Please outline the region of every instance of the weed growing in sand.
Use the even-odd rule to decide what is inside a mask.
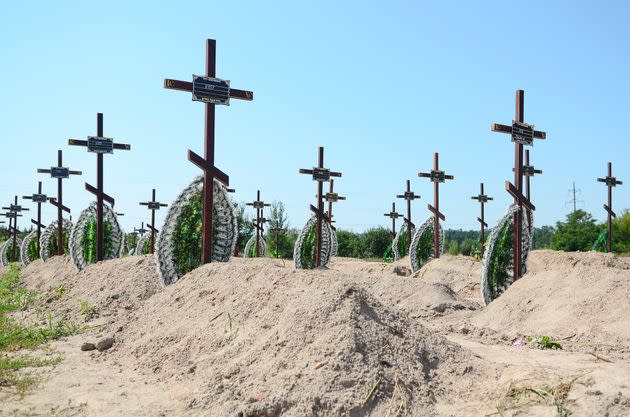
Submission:
[[[37,297],[37,293],[28,290],[20,286],[20,268],[15,264],[11,264],[8,270],[0,279],[0,315],[15,311],[23,310]]]
[[[60,338],[77,334],[83,331],[83,327],[64,320],[54,320],[51,313],[49,311],[42,327],[36,324],[26,325],[20,323],[12,318],[0,315],[0,351],[4,350],[33,349],[52,340],[56,340]]]
[[[93,306],[90,302],[83,300],[79,300],[80,306],[80,311],[84,318],[86,322],[91,320],[94,318],[98,317],[98,311],[94,305]]]
[[[513,386],[511,383],[507,392],[499,403],[496,408],[499,415],[503,415],[504,412],[510,410],[526,410],[529,406],[538,405],[544,405],[556,407],[556,417],[569,417],[572,413],[568,407],[573,401],[568,399],[569,393],[573,385],[581,376],[578,376],[568,381],[561,381],[554,385],[545,385],[537,387],[528,385],[520,386]]]
[[[55,299],[59,300],[60,299],[61,299],[64,294],[68,291],[64,284],[60,284],[59,286],[55,287],[54,291],[55,293]]]
[[[57,365],[62,361],[61,357],[57,357],[48,359],[42,359],[25,356],[11,357],[3,354],[0,358],[0,386],[14,388],[19,395],[23,396],[27,390],[37,385],[39,379],[30,372],[24,371],[24,368],[31,368],[51,366],[53,367]]]
[[[228,312],[226,315],[225,331],[224,332],[226,336],[226,341],[228,344],[234,340],[238,332],[234,324],[231,314]]]
[[[562,349],[562,348],[561,344],[557,341],[553,340],[550,336],[541,336],[535,339],[531,337],[528,338],[528,342],[535,342],[536,344],[544,349]]]

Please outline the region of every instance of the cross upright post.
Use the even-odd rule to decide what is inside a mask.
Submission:
[[[392,208],[391,212],[387,213],[384,213],[384,216],[391,218],[392,222],[392,228],[391,232],[392,238],[393,240],[395,237],[397,232],[396,227],[396,219],[402,215],[396,212],[396,206],[394,201],[392,204]]]
[[[489,227],[485,220],[484,204],[494,199],[484,194],[484,185],[483,181],[480,185],[480,192],[477,196],[473,196],[470,198],[476,200],[480,203],[481,211],[481,216],[476,219],[480,222],[481,227],[480,232],[480,251],[483,256],[485,249],[485,227]]]
[[[530,165],[530,151],[528,148],[525,152],[525,163],[523,166],[523,174],[525,178],[525,195],[527,200],[531,202],[530,186],[531,186],[530,182],[531,178],[538,174],[543,174],[543,170],[537,169],[532,165]],[[531,210],[528,208],[526,208],[527,213],[528,223],[529,232],[531,233],[532,229],[531,214]]]
[[[86,147],[88,152],[97,153],[97,188],[85,182],[85,189],[96,196],[97,200],[96,233],[96,260],[101,262],[104,258],[104,238],[103,215],[103,202],[106,201],[114,208],[115,200],[104,192],[103,181],[103,156],[105,153],[112,154],[114,149],[121,150],[131,150],[131,145],[115,143],[112,138],[103,137],[103,113],[97,113],[97,136],[88,136],[87,140],[68,139],[69,145]]]
[[[395,196],[406,200],[407,208],[407,218],[403,217],[403,221],[407,224],[409,240],[411,241],[412,237],[412,230],[415,226],[411,219],[411,202],[416,199],[420,199],[422,197],[416,194],[410,190],[410,180],[406,180],[406,190],[403,194]]]
[[[231,88],[229,81],[216,78],[216,40],[207,38],[206,45],[206,76],[193,75],[193,83],[170,79],[164,79],[164,88],[182,91],[191,92],[193,101],[200,101],[205,103],[204,156],[203,158],[192,151],[188,149],[188,160],[204,171],[203,191],[202,240],[202,264],[210,263],[212,259],[212,242],[213,182],[215,178],[222,183],[229,187],[229,177],[224,173],[214,166],[215,152],[215,105],[229,105],[230,98],[250,101],[253,100],[253,92]]]
[[[17,217],[23,217],[19,213],[22,211],[29,211],[29,209],[25,208],[18,204],[18,199],[17,194],[14,198],[14,203],[10,204],[9,207],[4,207],[1,209],[9,210],[9,213],[11,213],[10,219],[13,218],[13,225],[9,224],[9,232],[13,232],[13,241],[12,246],[13,256],[14,262],[17,258],[17,236],[18,232],[17,225]],[[8,235],[11,236],[11,234]]]
[[[334,223],[333,216],[332,212],[333,204],[341,200],[346,200],[346,197],[340,195],[334,191],[334,179],[330,179],[329,186],[329,191],[324,196],[325,201],[328,203],[328,210],[326,213],[328,220],[330,224]]]
[[[160,209],[162,207],[166,207],[167,205],[156,200],[156,190],[152,188],[152,200],[147,202],[141,202],[138,204],[146,206],[151,212],[151,224],[148,226],[151,231],[150,246],[150,253],[153,254],[155,245],[155,235],[158,231],[155,227],[155,211]]]
[[[253,224],[256,230],[256,236],[255,249],[256,257],[260,257],[260,240],[264,232],[264,222],[266,222],[263,211],[264,211],[264,207],[268,207],[271,205],[261,200],[260,191],[261,190],[257,190],[257,195],[256,200],[250,203],[246,203],[246,205],[251,206],[256,209],[256,219]]]
[[[62,150],[58,150],[57,166],[50,167],[50,169],[37,169],[37,173],[49,173],[51,177],[57,179],[57,198],[48,198],[49,202],[54,206],[57,207],[57,223],[58,255],[62,256],[64,252],[63,245],[63,211],[70,213],[71,209],[63,205],[63,188],[62,179],[68,179],[70,175],[82,175],[82,171],[77,171],[71,170],[67,167],[63,167],[63,163]]]
[[[514,199],[514,204],[518,205],[519,209],[514,215],[514,220],[513,253],[514,257],[513,274],[514,282],[522,276],[522,227],[523,205],[529,210],[534,211],[535,207],[523,193],[523,151],[525,145],[532,146],[535,139],[546,139],[546,132],[534,130],[534,126],[524,122],[524,90],[516,90],[516,114],[511,126],[503,125],[495,123],[491,125],[491,131],[496,132],[510,134],[513,142],[515,143],[515,156],[514,179],[515,185],[506,180],[506,190]]]
[[[39,253],[40,245],[39,247],[39,242],[41,235],[41,229],[46,228],[41,222],[41,205],[49,200],[46,194],[42,194],[42,183],[40,180],[38,183],[38,192],[28,196],[23,196],[22,199],[28,199],[37,204],[37,219],[31,219],[31,223],[35,224],[37,228],[36,237],[37,235],[36,246],[36,252]]]
[[[597,182],[604,182],[607,188],[608,204],[604,204],[603,206],[607,213],[607,252],[612,252],[612,218],[616,217],[612,207],[612,188],[624,183],[612,175],[612,163],[608,161],[608,167],[607,176],[603,178],[597,178]]]
[[[434,154],[434,165],[433,170],[428,173],[419,172],[417,176],[428,178],[434,183],[434,206],[428,204],[427,206],[434,216],[434,257],[439,258],[440,254],[439,235],[439,223],[440,219],[444,221],[446,217],[439,210],[439,184],[445,182],[445,180],[453,180],[454,176],[445,174],[444,171],[439,170],[439,156],[436,151]]]
[[[315,213],[317,219],[316,228],[316,267],[321,267],[322,227],[323,221],[330,221],[330,220],[324,211],[324,206],[323,183],[330,181],[331,177],[340,177],[343,175],[339,172],[333,172],[324,167],[324,148],[319,146],[318,157],[318,166],[311,169],[300,169],[298,173],[311,175],[313,180],[317,182],[317,207],[310,205],[311,211]],[[331,227],[334,231],[335,229],[331,223]]]

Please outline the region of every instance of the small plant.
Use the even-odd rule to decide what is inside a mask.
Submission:
[[[22,398],[28,390],[39,383],[39,378],[33,375],[29,372],[24,372],[23,368],[30,368],[51,366],[53,367],[59,364],[63,358],[57,357],[49,359],[42,359],[25,356],[11,357],[3,354],[0,358],[0,385],[14,388]]]
[[[98,311],[94,305],[93,306],[90,302],[83,300],[79,300],[80,306],[80,311],[84,318],[86,322],[91,320],[94,318],[98,317]]]
[[[234,324],[233,319],[230,313],[228,313],[230,312],[226,313],[226,319],[225,328],[224,332],[226,336],[226,341],[228,344],[232,341],[233,341],[236,336],[238,332]]]
[[[55,295],[55,299],[59,300],[64,294],[68,291],[64,284],[61,284],[54,288]]]
[[[544,349],[562,349],[562,348],[561,344],[557,341],[553,340],[550,336],[540,336],[537,338],[528,337],[528,342],[535,342],[536,344]]]

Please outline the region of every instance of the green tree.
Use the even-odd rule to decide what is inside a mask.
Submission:
[[[617,217],[613,219],[612,225],[613,247],[614,252],[621,253],[630,253],[630,210],[624,209]]]
[[[266,229],[266,241],[268,245],[270,256],[290,259],[293,255],[293,248],[297,237],[297,233],[292,233],[288,230],[289,224],[288,218],[284,204],[280,201],[272,201]],[[276,233],[271,229],[279,229],[277,236],[277,253],[276,250]]]
[[[473,243],[470,239],[466,238],[462,243],[459,248],[460,253],[465,256],[470,256],[473,248]]]
[[[382,227],[379,227],[370,229],[359,235],[360,247],[360,251],[359,256],[362,258],[376,258],[381,259],[391,242],[391,236],[389,231]]]
[[[543,226],[539,228],[535,227],[534,229],[533,244],[533,249],[546,249],[551,248],[551,244],[552,238],[555,232],[554,226]]]
[[[448,246],[448,253],[451,255],[458,255],[459,253],[459,245],[457,241],[455,240],[451,240]]]
[[[234,208],[238,227],[238,236],[237,240],[236,249],[238,253],[243,253],[246,244],[253,234],[254,228],[252,224],[252,219],[245,212],[245,207],[246,207],[244,203],[238,203],[233,201]]]
[[[338,244],[337,255],[343,257],[355,257],[357,258],[361,256],[361,243],[358,235],[352,232],[343,230],[337,230],[337,238]]]
[[[555,234],[552,236],[551,245],[552,249],[566,251],[587,251],[591,249],[593,244],[598,238],[600,231],[595,221],[590,214],[582,210],[577,210],[569,214],[565,222],[557,222]]]

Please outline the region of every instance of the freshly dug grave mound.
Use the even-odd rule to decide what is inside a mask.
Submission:
[[[579,253],[568,253],[548,251],[533,251],[528,261],[528,272],[500,297],[493,301],[472,320],[472,324],[481,328],[489,328],[513,337],[518,334],[533,335],[547,335],[559,339],[565,338],[592,346],[596,344],[629,346],[630,342],[630,327],[628,319],[630,308],[630,259],[595,252]]]
[[[347,274],[328,270],[296,270],[277,261],[261,259],[244,260],[234,259],[227,263],[206,265],[192,272],[150,299],[128,317],[113,352],[116,361],[159,381],[190,384],[200,387],[188,402],[188,414],[220,416],[278,416],[331,415],[368,416],[396,415],[402,410],[408,415],[428,415],[437,401],[463,404],[463,393],[468,398],[476,380],[495,377],[494,369],[464,349],[447,341],[397,310],[387,308]]]
[[[77,271],[68,255],[51,257],[46,263],[36,260],[23,269],[23,279],[28,287],[43,293],[39,301],[54,313],[78,322],[86,319],[80,309],[80,302],[83,301],[94,307],[99,316],[106,317],[136,309],[138,305],[161,289],[153,256],[149,255],[119,258],[90,265],[81,271]]]

